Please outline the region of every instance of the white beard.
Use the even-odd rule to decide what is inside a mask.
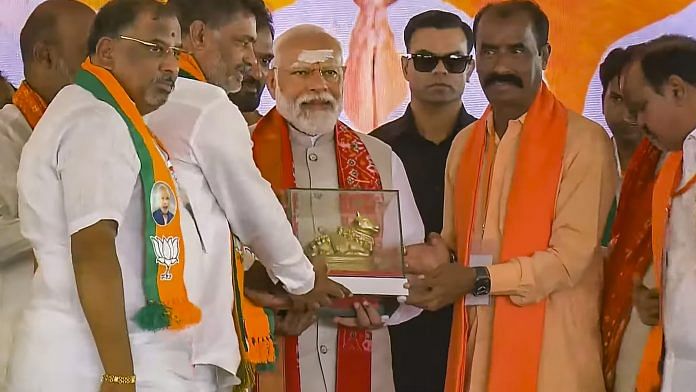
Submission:
[[[309,94],[298,97],[296,101],[292,102],[283,95],[277,87],[276,89],[276,108],[283,118],[300,131],[312,135],[326,134],[333,131],[335,127],[342,109],[341,101],[337,102],[329,93],[323,93]],[[301,104],[312,99],[322,99],[333,103],[333,108],[324,110],[306,110],[301,107]]]

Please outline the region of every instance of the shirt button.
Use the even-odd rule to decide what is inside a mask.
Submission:
[[[309,156],[309,160],[313,162],[316,162],[318,159],[318,155],[315,153],[310,153]]]
[[[328,352],[328,347],[326,345],[322,345],[321,344],[320,349],[321,354],[327,354]]]

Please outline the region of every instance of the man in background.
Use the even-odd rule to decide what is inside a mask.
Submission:
[[[71,83],[87,53],[87,37],[95,14],[93,10],[79,1],[71,0],[48,0],[36,8],[29,16],[20,34],[20,46],[24,67],[25,79],[11,101],[0,110],[0,390],[2,390],[6,367],[12,344],[14,328],[31,295],[31,282],[34,266],[34,258],[30,243],[21,234],[18,213],[17,174],[22,149],[46,108],[61,88]],[[5,83],[3,79],[0,83],[0,93]]]
[[[262,116],[257,110],[266,84],[266,77],[270,68],[271,61],[273,60],[273,39],[275,34],[272,17],[270,13],[256,15],[256,26],[257,38],[253,45],[254,52],[256,57],[256,64],[252,65],[245,74],[240,91],[228,95],[231,101],[239,108],[248,125],[252,125],[259,121]]]
[[[636,384],[636,391],[657,391],[672,392],[692,390],[696,365],[696,339],[693,332],[696,327],[696,306],[693,299],[696,294],[696,264],[693,256],[696,251],[696,225],[694,221],[696,170],[696,40],[683,36],[664,36],[633,49],[632,57],[622,71],[622,90],[628,111],[627,119],[640,127],[655,145],[668,152],[654,186],[652,205],[653,268],[655,272],[657,290],[650,290],[635,280],[634,301],[643,322],[653,327],[646,343]]]
[[[600,66],[600,78],[603,88],[603,103],[605,119],[612,132],[617,150],[622,185],[618,199],[618,207],[611,231],[610,252],[604,266],[604,278],[603,301],[601,322],[603,343],[603,368],[607,390],[619,392],[633,392],[644,348],[651,327],[642,322],[638,312],[632,305],[633,280],[637,279],[648,287],[654,287],[654,275],[650,266],[652,258],[651,236],[652,232],[651,206],[653,188],[662,152],[645,137],[639,127],[625,120],[626,109],[620,87],[620,72],[630,58],[630,52],[622,47],[611,51]]]
[[[409,83],[412,99],[403,116],[374,130],[371,134],[390,145],[403,162],[427,233],[438,233],[442,230],[445,168],[447,157],[454,138],[458,133],[476,119],[467,112],[462,103],[462,97],[465,86],[474,69],[474,60],[470,54],[473,46],[473,34],[471,28],[456,15],[445,11],[431,10],[415,16],[408,23],[403,34],[408,54],[402,59],[403,75]],[[444,387],[452,314],[452,305],[437,311],[425,311],[419,316],[405,323],[389,327],[392,349],[392,357],[395,385],[397,392],[441,392]],[[428,358],[428,361],[414,361],[413,358]]]

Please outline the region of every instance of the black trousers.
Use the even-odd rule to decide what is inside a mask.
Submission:
[[[405,323],[389,327],[391,344],[393,373],[396,392],[440,392],[444,390],[449,342],[451,330],[453,307],[449,306],[435,312],[423,311],[421,315]]]

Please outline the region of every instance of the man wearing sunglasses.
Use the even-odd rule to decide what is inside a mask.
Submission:
[[[410,83],[411,101],[403,116],[374,130],[371,134],[389,144],[403,161],[419,211],[423,219],[426,233],[439,233],[442,229],[445,163],[454,137],[476,119],[467,112],[462,103],[462,97],[465,85],[474,70],[474,62],[470,54],[473,47],[473,34],[470,27],[455,14],[438,10],[430,10],[415,16],[408,22],[404,32],[404,39],[408,53],[402,60],[404,78]],[[452,316],[452,307],[448,306],[435,312],[425,311],[413,320],[389,328],[391,341],[395,387],[398,392],[439,392],[443,390],[444,384]],[[425,362],[413,361],[420,357],[430,358]]]
[[[431,310],[454,304],[453,319],[445,391],[604,392],[599,324],[603,264],[600,240],[615,193],[617,174],[612,144],[602,127],[563,107],[542,79],[550,54],[548,18],[535,2],[528,0],[509,0],[485,6],[475,17],[474,29],[478,76],[490,105],[483,117],[456,136],[447,163],[444,218],[442,236],[432,236],[427,243],[407,248],[406,260],[412,272],[423,274],[409,282],[410,292],[408,302]]]

